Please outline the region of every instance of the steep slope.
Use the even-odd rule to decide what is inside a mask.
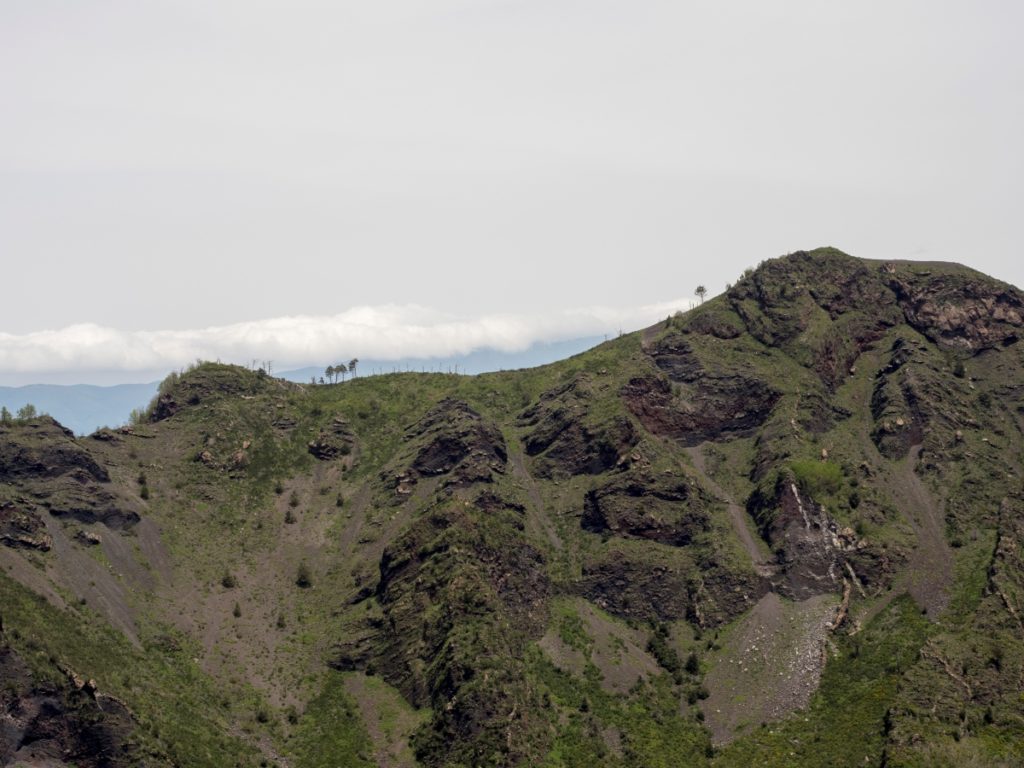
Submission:
[[[868,765],[1015,764],[1024,758],[1024,675],[1021,457],[1024,450],[1024,300],[1018,290],[956,265],[870,262],[824,249],[768,261],[700,308],[549,367],[471,377],[407,373],[324,386],[297,385],[231,366],[205,363],[164,381],[146,423],[77,440],[49,419],[0,425],[0,583],[9,652],[59,683],[66,668],[122,703],[129,715],[110,725],[121,751],[106,764],[357,766],[593,765]],[[26,723],[27,681],[6,701],[8,722]],[[65,703],[64,733],[85,732]],[[24,735],[2,755],[24,749]]]

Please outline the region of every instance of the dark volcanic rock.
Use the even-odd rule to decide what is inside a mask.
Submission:
[[[84,682],[69,671],[66,683],[60,684],[40,679],[10,646],[0,639],[0,678],[4,683],[0,696],[0,765],[77,766],[81,768],[126,768],[142,764],[142,758],[130,740],[136,725],[129,710],[117,699],[97,692],[93,681]]]
[[[738,573],[711,558],[696,563],[687,559],[668,556],[663,551],[638,549],[615,545],[583,563],[582,576],[577,586],[578,593],[602,608],[621,617],[653,621],[668,621],[686,619],[702,627],[719,625],[728,621],[753,605],[768,589],[768,582],[750,573]]]
[[[904,367],[912,358],[915,349],[903,339],[897,339],[892,349],[889,362],[878,374],[872,394],[871,412],[876,424],[871,435],[880,452],[888,458],[896,459],[904,457],[912,446],[923,443],[926,420],[917,373],[913,369]]]
[[[0,481],[11,482],[26,478],[53,478],[76,472],[83,478],[103,482],[109,481],[109,474],[74,437],[72,433],[50,417],[44,416],[23,424],[0,425]]]
[[[835,389],[845,378],[862,351],[903,319],[895,298],[877,271],[865,262],[830,249],[824,249],[812,253],[800,252],[766,262],[750,276],[742,280],[727,293],[734,310],[743,318],[748,332],[764,344],[785,349],[804,364],[815,371],[830,389]]]
[[[587,493],[584,500],[584,512],[580,523],[585,530],[630,538],[641,538],[675,546],[683,546],[711,528],[706,506],[711,502],[696,486],[678,477],[662,478],[632,476],[617,479],[606,485]]]
[[[893,294],[867,262],[830,249],[823,249],[811,253],[800,251],[785,257],[764,262],[753,274],[737,283],[727,294],[734,309],[743,319],[749,332],[765,345],[784,347],[795,341],[823,316],[833,323],[846,315],[868,313],[867,323],[856,336],[869,337],[877,333],[877,327],[890,327],[902,319]]]
[[[544,393],[536,404],[527,409],[519,418],[520,426],[533,427],[524,438],[524,446],[528,455],[538,457],[535,465],[537,475],[546,478],[587,474],[599,474],[615,467],[639,439],[633,424],[624,416],[615,416],[593,423],[589,417],[589,406],[594,396],[589,377],[579,376],[567,383]]]
[[[762,380],[738,371],[721,368],[708,368],[696,354],[683,334],[675,333],[666,336],[650,347],[648,352],[656,366],[666,374],[667,378],[651,375],[633,377],[622,390],[622,396],[628,408],[646,428],[655,434],[671,438],[690,446],[727,434],[744,435],[764,423],[780,396],[779,392]]]
[[[676,394],[670,381],[653,375],[632,378],[622,390],[623,399],[630,410],[648,430],[655,434],[674,439],[689,447],[727,434],[739,435],[748,434],[766,420],[779,397],[777,392],[760,380],[739,376],[721,376],[702,378],[696,386],[681,388]]]
[[[328,428],[322,429],[314,440],[310,441],[308,445],[308,451],[315,457],[324,461],[332,460],[351,453],[355,443],[355,438],[347,422],[340,417],[336,417]]]
[[[795,599],[803,599],[818,594],[838,591],[842,587],[843,570],[841,557],[843,546],[839,539],[837,526],[821,507],[808,498],[804,498],[794,482],[780,481],[778,489],[777,510],[767,530],[767,538],[777,553],[783,574],[780,591]]]
[[[413,474],[423,477],[447,475],[445,485],[468,485],[478,482],[492,482],[494,473],[504,473],[508,457],[504,438],[497,426],[486,420],[466,403],[452,398],[446,398],[439,403],[418,422],[407,430],[407,439],[424,438],[424,443],[413,460],[410,469]]]
[[[738,338],[744,329],[725,313],[708,310],[701,310],[691,318],[687,319],[684,331],[708,335],[723,340]]]
[[[65,483],[52,490],[40,490],[35,495],[41,505],[56,517],[73,519],[84,524],[101,523],[111,529],[123,529],[130,528],[141,519],[139,514],[125,498],[100,486],[92,484],[80,485]]]
[[[692,614],[695,586],[689,567],[669,562],[653,562],[636,551],[613,548],[584,564],[578,589],[580,594],[608,612],[627,618],[668,621],[685,618]]]
[[[594,429],[576,421],[569,423],[552,443],[537,465],[537,475],[549,478],[561,475],[599,474],[615,467],[632,446],[636,444],[638,437],[629,419],[618,417],[602,428]],[[535,440],[531,445],[534,451],[539,447]]]
[[[24,497],[31,499],[33,506],[45,509],[55,516],[72,518],[84,523],[100,522],[112,528],[125,528],[139,521],[137,502],[120,494],[111,484],[108,472],[72,434],[47,416],[27,423],[0,426],[0,478],[8,483]]]

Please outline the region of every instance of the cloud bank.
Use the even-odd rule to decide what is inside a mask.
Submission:
[[[597,307],[527,314],[491,314],[475,317],[458,316],[417,305],[358,306],[332,316],[289,316],[190,330],[126,331],[89,323],[22,334],[0,333],[0,372],[38,374],[103,371],[143,372],[178,368],[200,359],[239,363],[272,360],[276,369],[320,364],[353,357],[379,360],[447,358],[487,348],[509,353],[522,351],[537,343],[562,341],[639,329],[691,304],[690,299],[627,308]]]

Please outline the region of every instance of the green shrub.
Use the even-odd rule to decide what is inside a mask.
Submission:
[[[312,577],[310,569],[306,562],[302,562],[298,567],[295,584],[301,588],[308,588],[312,586]]]
[[[663,624],[657,632],[650,637],[646,648],[654,657],[660,666],[672,675],[675,680],[680,681],[683,665],[676,650],[671,646],[666,631],[662,631]]]
[[[699,672],[699,660],[695,652],[691,652],[688,656],[685,663],[685,671],[693,676]]]
[[[834,494],[842,487],[842,472],[839,465],[831,461],[798,460],[791,462],[790,467],[801,490],[814,497]]]

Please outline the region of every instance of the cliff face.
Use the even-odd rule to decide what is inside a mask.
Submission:
[[[79,766],[83,768],[97,768],[114,765],[137,765],[141,757],[132,744],[131,737],[137,725],[127,707],[121,701],[97,691],[95,681],[82,679],[70,669],[52,669],[55,679],[33,671],[23,658],[4,641],[0,639],[0,678],[4,685],[0,698],[3,715],[0,725],[0,765]]]
[[[700,307],[551,367],[473,377],[401,373],[325,386],[297,386],[231,366],[204,364],[164,382],[147,424],[77,440],[49,419],[0,426],[0,549],[10,663],[37,658],[53,669],[75,668],[132,712],[99,716],[80,691],[22,680],[5,700],[6,756],[24,748],[27,733],[53,732],[53,749],[91,766],[82,739],[115,753],[185,765],[716,765],[1011,764],[1024,758],[1019,680],[1024,676],[1021,465],[1024,454],[1024,300],[1018,290],[956,265],[870,262],[826,249],[770,260]]]

